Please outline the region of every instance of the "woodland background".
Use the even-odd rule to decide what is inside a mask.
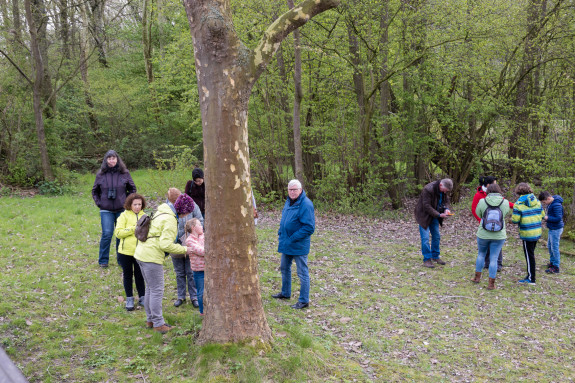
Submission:
[[[332,11],[321,14],[283,42],[275,58],[253,90],[249,108],[249,133],[252,181],[260,202],[282,198],[287,180],[293,178],[300,153],[306,191],[317,204],[344,211],[379,212],[385,207],[399,208],[425,184],[438,175],[451,177],[455,181],[454,200],[459,200],[463,187],[475,186],[478,174],[495,174],[509,187],[523,180],[563,195],[568,216],[574,214],[573,193],[575,166],[571,152],[575,141],[575,2],[563,0],[448,0],[348,0]],[[130,169],[202,165],[203,155],[202,128],[191,38],[188,22],[181,2],[169,0],[0,0],[0,173],[3,191],[12,187],[38,187],[42,193],[60,193],[82,173],[95,172],[108,148],[117,150]],[[253,48],[268,25],[289,7],[285,1],[233,0],[234,25],[246,46]],[[301,132],[301,152],[294,140],[294,131]]]

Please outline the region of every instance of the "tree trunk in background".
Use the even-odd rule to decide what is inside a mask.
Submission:
[[[146,74],[148,83],[150,84],[154,81],[154,77],[152,63],[152,47],[151,36],[152,16],[153,12],[151,8],[150,0],[144,0],[143,3],[142,28],[143,56],[144,55]]]
[[[83,29],[80,33],[79,44],[80,73],[84,86],[84,98],[87,108],[88,118],[91,130],[96,138],[99,136],[99,126],[97,117],[95,111],[90,89],[90,84],[88,76],[88,70],[86,53],[87,37]],[[87,21],[86,13],[82,11],[82,15],[85,21]]]
[[[529,138],[529,126],[530,106],[529,93],[533,86],[533,68],[535,64],[537,52],[536,40],[538,35],[541,10],[544,0],[529,0],[527,7],[527,34],[524,47],[524,56],[519,75],[514,105],[515,107],[514,115],[512,119],[512,131],[509,143],[508,157],[512,162],[512,169],[511,184],[515,184],[517,179],[523,172],[517,162],[519,159],[524,159],[526,155],[525,140]]]
[[[70,53],[69,42],[70,38],[69,17],[68,9],[69,5],[67,0],[60,0],[57,4],[60,15],[60,36],[62,47],[62,54],[65,59],[70,60]]]
[[[20,11],[19,4],[19,0],[12,0],[12,17],[13,23],[14,37],[16,41],[21,41],[22,39],[22,27]]]
[[[105,0],[88,0],[87,4],[89,11],[89,23],[88,27],[94,40],[94,43],[98,52],[98,62],[104,67],[108,67],[108,64],[105,43],[104,16],[105,4]]]
[[[45,92],[43,88],[45,81],[45,70],[44,65],[45,59],[41,53],[40,44],[38,40],[41,36],[45,39],[45,34],[41,35],[36,31],[41,30],[36,25],[36,19],[39,9],[33,10],[30,0],[25,0],[25,12],[30,34],[30,42],[35,78],[33,84],[33,105],[37,137],[39,147],[41,164],[43,172],[43,176],[45,180],[49,181],[53,180],[53,175],[49,159],[45,135],[43,109],[43,95]]]
[[[300,38],[300,34],[298,30],[293,31],[294,41],[294,96],[293,119],[294,154],[294,163],[295,177],[304,185],[303,161],[302,152],[300,113],[301,103],[303,96],[301,77],[301,59]],[[287,2],[289,9],[294,9],[294,4],[293,0],[287,0]]]
[[[395,159],[395,146],[391,123],[388,118],[391,111],[391,87],[389,81],[385,79],[380,86],[380,106],[383,119],[382,123],[383,127],[382,132],[381,146],[382,157],[384,161],[383,168],[383,178],[387,185],[387,191],[390,198],[393,209],[398,209],[404,206],[401,196],[399,183],[400,177],[396,170]],[[380,39],[381,65],[380,75],[382,79],[388,77],[388,61],[389,43],[388,34],[389,12],[389,0],[384,0],[384,7],[382,11],[382,16],[380,20],[380,30],[382,34]]]
[[[238,38],[234,30],[229,0],[184,0],[194,45],[195,62],[203,126],[205,176],[209,181],[206,192],[206,306],[206,315],[200,334],[200,342],[225,342],[252,339],[268,341],[272,338],[263,309],[259,284],[257,250],[251,199],[251,187],[248,145],[248,103],[253,85],[269,63],[284,38],[317,14],[336,6],[337,2],[328,0],[306,0],[297,7],[281,16],[267,29],[255,50],[248,49]]]

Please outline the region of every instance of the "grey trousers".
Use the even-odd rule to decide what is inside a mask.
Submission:
[[[177,289],[177,298],[182,299],[186,299],[186,285],[191,301],[197,301],[197,294],[193,276],[193,272],[191,268],[189,255],[187,255],[183,258],[178,258],[172,257],[172,261],[176,275]]]
[[[162,302],[164,291],[164,276],[163,265],[149,262],[144,262],[137,260],[146,284],[145,291],[144,307],[146,312],[148,322],[152,322],[154,327],[158,327],[165,324],[162,311]]]

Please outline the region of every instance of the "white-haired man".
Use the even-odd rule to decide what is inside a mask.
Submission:
[[[281,292],[271,296],[277,299],[291,299],[291,263],[295,260],[297,270],[297,274],[300,280],[300,292],[298,302],[290,307],[297,309],[302,309],[309,306],[309,297],[310,283],[307,259],[310,248],[310,238],[315,230],[315,220],[314,207],[312,202],[306,195],[302,188],[301,182],[296,179],[290,181],[288,185],[288,197],[284,206],[278,232],[278,252],[281,253],[281,263],[282,285]]]

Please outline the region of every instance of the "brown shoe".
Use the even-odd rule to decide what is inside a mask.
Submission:
[[[146,327],[149,328],[153,328],[153,322],[146,322]]]
[[[494,290],[495,288],[495,278],[489,278],[489,280],[487,288],[489,290]]]
[[[445,265],[447,263],[440,258],[432,258],[432,261],[436,263],[441,265]]]
[[[475,283],[479,283],[481,278],[482,274],[481,272],[475,272],[475,276],[471,281]]]
[[[173,329],[174,327],[175,326],[171,326],[165,323],[161,326],[152,328],[154,329],[154,331],[164,334]]]
[[[432,262],[431,260],[427,260],[423,262],[423,266],[429,268],[433,268],[435,267]]]

